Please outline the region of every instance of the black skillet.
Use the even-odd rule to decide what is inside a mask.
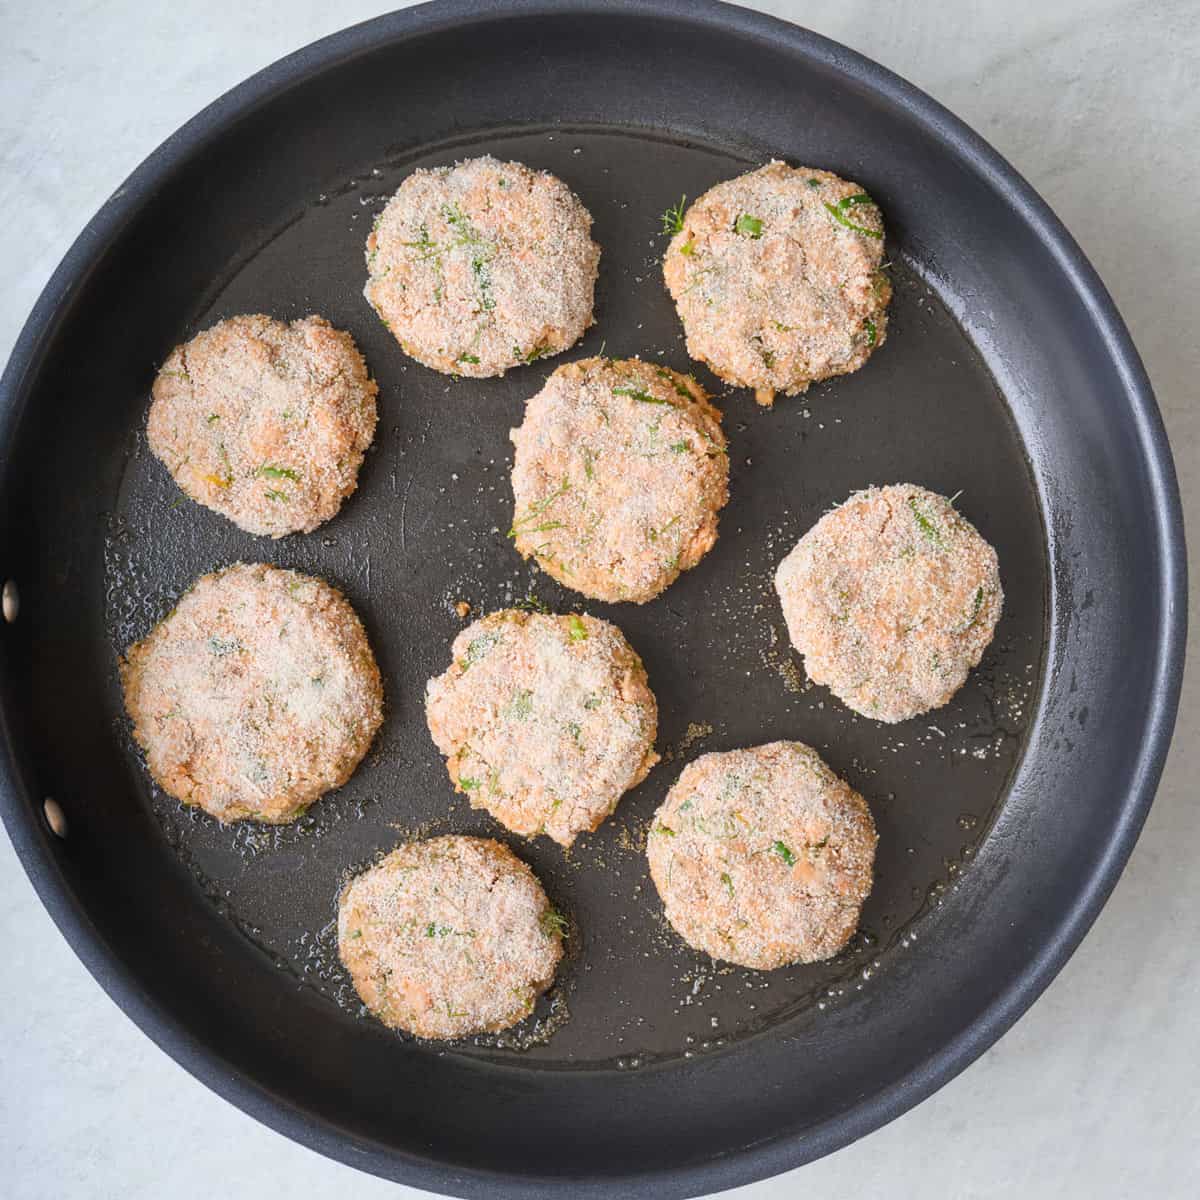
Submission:
[[[470,1196],[685,1196],[748,1182],[828,1153],[919,1102],[996,1040],[1062,967],[1113,886],[1149,807],[1175,713],[1184,640],[1184,547],[1172,464],[1148,383],[1128,335],[1095,273],[1045,205],[995,153],[926,96],[844,48],[770,18],[708,2],[452,3],[407,10],[348,30],[281,61],[213,104],[155,152],[89,223],[35,306],[2,380],[0,572],[11,581],[3,637],[3,816],[35,887],[76,952],[124,1010],[169,1053],[228,1100],[295,1139],[360,1168],[431,1189]],[[659,272],[661,212],[772,155],[857,179],[883,206],[896,291],[889,341],[861,372],[758,412],[749,393],[716,384],[732,445],[732,495],[715,552],[653,604],[586,608],[618,622],[644,657],[661,707],[665,763],[568,857],[544,840],[514,843],[573,921],[572,954],[554,996],[514,1035],[441,1048],[399,1039],[359,1014],[335,957],[330,925],[341,880],[410,833],[503,831],[453,797],[423,724],[422,684],[446,664],[460,598],[483,610],[530,598],[567,611],[580,601],[519,562],[509,544],[508,431],[554,361],[516,370],[500,381],[452,382],[405,359],[362,300],[362,246],[372,214],[411,168],[489,151],[552,170],[568,181],[592,212],[603,253],[595,328],[570,354],[637,354],[689,368]],[[293,828],[219,827],[157,794],[130,747],[115,678],[115,653],[147,630],[197,574],[237,559],[263,559],[322,574],[344,588],[367,624],[386,679],[390,712],[375,749],[353,780]],[[684,949],[664,925],[638,843],[648,818],[687,757],[781,737],[810,741],[870,799],[881,833],[877,877],[859,936],[835,963],[757,974],[715,966]],[[821,512],[859,486],[905,480],[947,492],[1000,551],[1006,611],[986,660],[947,709],[893,728],[860,720],[802,677],[768,582],[775,563]],[[144,445],[147,387],[170,346],[223,316],[320,312],[355,335],[381,385],[379,433],[356,494],[338,518],[310,537],[258,540],[184,501]],[[68,825],[60,839],[44,818],[49,795]]]

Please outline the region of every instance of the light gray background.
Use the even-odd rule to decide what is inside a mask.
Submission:
[[[1157,801],[1125,875],[1083,947],[1030,1013],[996,1047],[924,1105],[859,1143],[800,1171],[728,1194],[746,1200],[792,1197],[1191,1197],[1200,1194],[1200,963],[1195,947],[1200,905],[1200,675],[1193,669],[1185,687],[1180,725]],[[756,5],[847,43],[924,88],[971,124],[1033,182],[1077,237],[1115,296],[1149,369],[1168,427],[1193,528],[1200,526],[1200,406],[1196,404],[1200,177],[1200,21],[1195,4],[1080,0],[932,0],[926,3],[837,0]],[[424,1195],[356,1174],[270,1132],[207,1091],[155,1047],[116,1009],[69,951],[36,898],[5,837],[0,839],[0,1194],[13,1198],[117,1197],[126,1200],[344,1196],[364,1198]],[[288,51],[394,5],[366,0],[175,0],[168,3],[0,0],[0,361],[56,263],[88,218],[147,153],[210,100]],[[1193,652],[1200,617],[1193,601]]]

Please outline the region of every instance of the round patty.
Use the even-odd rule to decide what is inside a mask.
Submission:
[[[339,953],[365,1006],[387,1025],[427,1038],[445,1039],[507,1028],[532,1013],[537,997],[549,987],[562,954],[562,918],[554,911],[534,873],[501,843],[483,838],[447,836],[403,845],[350,882],[341,895],[338,917]]]
[[[248,532],[273,536],[311,531],[334,516],[357,485],[358,472],[375,432],[377,387],[351,337],[315,315],[286,324],[264,315],[225,319],[172,351],[154,381],[147,429],[149,444],[187,495],[223,515]]]
[[[119,667],[126,705],[152,776],[165,791],[185,804],[196,805],[223,822],[246,818],[275,823],[291,821],[325,792],[345,784],[364,755],[383,717],[380,675],[360,621],[342,594],[319,579],[261,564],[238,564],[201,577],[145,639],[131,646]]]
[[[754,389],[759,403],[769,405],[778,391],[790,395],[804,391],[810,382],[857,370],[885,339],[891,286],[882,271],[883,225],[879,210],[859,185],[825,171],[776,162],[711,188],[688,209],[664,256],[664,276],[684,326],[688,352],[729,383]]]
[[[877,832],[865,800],[835,775],[812,749],[798,742],[777,742],[753,748],[703,755],[685,768],[653,820],[646,846],[650,869],[670,923],[690,945],[716,958],[759,970],[827,959],[842,949],[857,927],[861,905],[870,891]]]
[[[432,738],[447,759],[448,772],[458,791],[467,794],[473,806],[485,808],[511,831],[527,836],[543,834],[568,847],[579,832],[595,830],[614,809],[623,793],[640,783],[659,759],[653,748],[657,727],[657,706],[640,659],[616,626],[586,615],[557,616],[507,610],[487,615],[461,632],[453,644],[451,668],[427,684],[427,718]]]
[[[593,322],[592,307],[600,250],[590,237],[592,217],[568,187],[553,175],[487,156],[432,170],[420,169],[409,175],[377,219],[365,246],[369,276],[364,295],[409,355],[443,373],[479,377],[502,375],[510,367],[563,351],[575,343]]]
[[[945,705],[960,687],[991,641],[1004,603],[996,552],[946,498],[909,483],[860,491],[818,521],[777,568],[776,584],[792,643],[804,655],[806,673],[858,713],[890,724]]]
[[[719,413],[692,378],[641,360],[592,358],[560,366],[528,403],[523,424],[511,434],[515,452],[512,479],[516,512],[510,533],[519,552],[566,586],[598,600],[645,602],[657,596],[685,570],[694,567],[717,540],[718,512],[728,500],[728,458]]]

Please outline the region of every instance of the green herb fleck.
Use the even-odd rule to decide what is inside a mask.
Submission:
[[[875,346],[877,339],[877,327],[875,323],[871,318],[867,318],[864,322],[864,327],[867,339],[867,346],[871,347]]]
[[[570,490],[569,478],[564,477],[560,486],[556,491],[529,506],[524,517],[515,519],[508,533],[508,538],[516,538],[519,534],[527,532],[535,532],[539,530],[528,528],[529,522],[536,520],[544,514],[553,504]]]
[[[461,354],[456,361],[463,362],[474,365],[477,365],[481,362],[479,356],[470,354]]]
[[[287,494],[281,491],[271,489],[265,492],[265,498],[274,502],[280,502],[287,503],[289,498]]]
[[[587,710],[591,711],[596,709],[600,706],[601,700],[597,694],[591,694],[584,700],[583,707]]]
[[[539,923],[546,937],[569,937],[567,922],[564,916],[550,905],[540,916]]]
[[[613,395],[630,397],[640,402],[655,405],[665,405],[670,403],[669,401],[652,395],[644,390],[624,386],[612,388]]]
[[[686,440],[682,440],[678,442],[671,444],[669,448],[671,452],[678,454],[686,453],[690,452],[692,448],[690,442]]]
[[[458,204],[453,202],[443,204],[441,208],[441,215],[456,231],[463,243],[478,240],[478,235],[474,230],[469,220]],[[421,229],[424,238],[428,236],[423,225]]]
[[[691,400],[695,397],[683,381],[673,372],[665,368],[660,367],[656,369],[657,375],[672,387],[682,398]],[[689,375],[688,379],[694,382],[694,378]]]
[[[491,290],[492,284],[490,268],[490,260],[494,251],[492,244],[483,237],[458,205],[451,203],[442,206],[442,215],[458,235],[453,245],[471,247],[470,265],[479,293],[481,306],[484,311],[490,311],[496,306]]]
[[[942,543],[941,534],[937,527],[920,509],[915,497],[909,496],[908,503],[918,527],[925,538],[935,545],[940,547]]]
[[[581,618],[575,614],[571,614],[568,619],[570,641],[579,641],[586,640],[588,636],[587,630]]]
[[[350,932],[348,936],[350,940],[356,940],[362,937],[362,929],[357,929]]]
[[[479,789],[481,785],[480,781],[470,777],[459,776],[458,784],[461,789],[468,792]]]
[[[829,213],[838,223],[847,228],[875,239],[882,239],[882,232],[859,224],[849,219],[847,211],[859,205],[869,205],[875,208],[875,202],[865,193],[859,193],[841,199],[835,203],[825,202],[824,206]]]
[[[653,832],[659,835],[673,837],[677,836],[676,831],[660,822],[654,827]]]
[[[682,244],[679,249],[682,255],[690,257],[694,255],[695,251],[695,246],[694,239],[690,238]]]
[[[734,890],[731,877],[727,872],[722,872],[720,876],[721,881],[726,887],[731,898],[734,898]]]
[[[734,223],[734,231],[740,235],[749,237],[753,239],[759,239],[762,235],[763,223],[761,219],[748,214],[740,214]]]
[[[789,867],[793,866],[796,861],[796,858],[792,851],[781,841],[777,840],[773,844],[771,848],[773,852],[780,856]]]
[[[208,475],[204,478],[224,488],[230,488],[233,483],[233,472],[227,449],[223,442],[218,445],[218,454],[224,467],[224,475],[219,477],[215,475]]]
[[[417,240],[399,243],[403,246],[421,251],[420,260],[437,257],[440,253],[440,247],[434,242],[430,238],[427,226],[423,222],[419,227]],[[382,217],[382,213],[375,221],[376,230]]]
[[[550,353],[550,347],[541,343],[537,343],[527,351],[523,351],[520,347],[514,345],[513,350],[514,356],[524,363],[529,364]]]
[[[522,721],[526,720],[532,711],[532,690],[522,689],[514,693],[504,714],[507,719]]]
[[[984,588],[981,586],[976,590],[969,619],[959,632],[966,633],[975,626],[981,614],[985,593]]]
[[[821,187],[821,180],[811,177],[807,179],[807,185],[811,188],[815,189]]]
[[[288,468],[270,465],[264,465],[257,469],[257,475],[268,478],[277,479],[287,479],[294,482],[298,481],[299,475],[295,470]]]
[[[212,413],[207,416],[206,420],[207,424],[211,425],[220,420],[219,414]]]
[[[656,541],[672,529],[680,520],[680,516],[677,513],[673,518],[660,528],[656,529],[653,526],[648,529],[647,536],[650,541]]]
[[[662,233],[667,236],[673,236],[683,230],[683,216],[687,198],[684,194],[676,206],[668,208],[662,215]]]
[[[464,671],[485,657],[500,639],[500,632],[493,631],[482,634],[471,640],[468,645],[466,653],[459,665]]]
[[[480,301],[484,311],[489,311],[495,308],[495,300],[491,292],[491,274],[487,259],[481,256],[477,255],[472,257],[471,268],[480,292]]]

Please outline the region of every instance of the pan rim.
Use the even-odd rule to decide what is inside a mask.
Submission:
[[[1181,689],[1186,625],[1186,565],[1181,507],[1173,462],[1148,377],[1112,299],[1075,241],[1029,184],[991,147],[941,105],[898,76],[844,46],[779,19],[712,0],[439,0],[352,26],[284,57],[218,98],[163,142],[104,203],[63,257],[20,332],[0,383],[0,473],[9,469],[10,445],[26,399],[25,384],[55,330],[61,310],[147,196],[179,165],[245,114],[283,90],[370,49],[500,17],[571,13],[672,21],[778,46],[843,74],[896,104],[1011,204],[1071,284],[1107,348],[1132,412],[1147,476],[1162,565],[1157,585],[1161,603],[1153,693],[1141,744],[1131,759],[1131,785],[1101,860],[1047,935],[1036,957],[963,1030],[946,1042],[926,1063],[844,1112],[832,1114],[803,1134],[782,1134],[686,1168],[632,1170],[599,1179],[535,1177],[463,1168],[369,1141],[248,1079],[141,989],[64,881],[39,822],[37,801],[25,788],[8,713],[1,717],[0,805],[10,837],[37,894],[77,956],[109,996],[156,1044],[214,1092],[278,1132],[341,1162],[422,1187],[463,1195],[524,1196],[557,1194],[568,1181],[578,1195],[691,1195],[751,1182],[818,1158],[867,1134],[919,1103],[971,1063],[1025,1012],[1074,952],[1115,886],[1148,813],[1168,749]]]

